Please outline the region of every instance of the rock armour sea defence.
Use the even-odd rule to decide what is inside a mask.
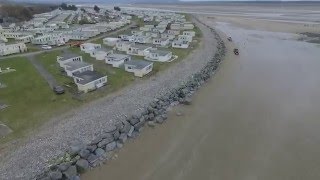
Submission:
[[[111,153],[118,148],[122,148],[124,143],[126,143],[128,139],[132,139],[136,138],[146,125],[146,124],[151,127],[164,123],[167,119],[167,113],[168,109],[179,104],[188,105],[192,103],[192,96],[208,79],[214,75],[226,52],[226,48],[218,33],[212,28],[202,23],[202,22],[195,18],[198,22],[210,29],[214,36],[217,43],[217,49],[213,57],[211,57],[209,62],[198,72],[189,77],[189,79],[178,87],[171,90],[160,97],[157,98],[146,107],[139,113],[125,119],[121,122],[99,131],[103,131],[103,133],[94,139],[88,144],[84,144],[80,142],[73,142],[68,152],[64,156],[59,158],[59,162],[53,165],[45,171],[36,177],[36,179],[50,180],[69,179],[73,180],[80,179],[79,175],[87,170],[98,166],[106,162],[111,157]]]

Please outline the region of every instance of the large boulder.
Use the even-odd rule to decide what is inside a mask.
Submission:
[[[49,177],[52,179],[50,180],[58,180],[62,179],[62,173],[59,171],[52,171],[49,173]]]
[[[95,155],[99,157],[103,156],[105,153],[105,151],[101,148],[97,148],[95,151]]]
[[[81,159],[77,161],[76,164],[78,171],[79,172],[83,172],[89,168],[89,162],[88,161],[84,159]]]
[[[120,130],[121,133],[128,133],[130,131],[131,127],[131,125],[127,122],[125,122],[124,125],[123,129]]]
[[[123,145],[127,140],[127,134],[123,133],[121,133],[119,139],[119,143],[120,141]]]
[[[140,121],[138,120],[140,119],[136,118],[133,117],[128,120],[128,121],[132,126],[138,123]]]
[[[90,154],[87,159],[90,164],[94,164],[99,158],[98,156],[94,154]]]
[[[63,172],[64,176],[68,179],[70,179],[76,176],[77,176],[77,170],[76,166],[70,166],[67,170]]]
[[[115,149],[116,149],[117,145],[115,141],[112,142],[108,144],[107,144],[105,149],[107,152],[112,151]]]
[[[99,148],[103,147],[109,143],[113,141],[114,141],[114,137],[112,136],[113,137],[109,137],[105,139],[103,139],[100,143],[99,141],[98,146]]]
[[[72,142],[70,148],[70,154],[73,154],[71,155],[76,154],[82,149],[86,147],[85,146],[83,143],[76,141],[74,142]]]
[[[71,163],[69,162],[64,162],[58,165],[58,169],[61,171],[66,171],[71,165]]]
[[[82,149],[82,151],[81,149],[79,153],[78,153],[81,158],[87,158],[89,156],[90,152],[88,149]]]
[[[131,137],[134,130],[134,127],[132,125],[131,127],[127,135],[129,136],[127,137]]]
[[[93,152],[97,149],[97,145],[88,145],[87,148],[87,150],[91,151],[89,152]]]

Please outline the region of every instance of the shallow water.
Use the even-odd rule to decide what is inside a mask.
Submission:
[[[241,29],[224,23],[218,23],[218,28],[233,38],[235,44],[240,50],[240,56],[236,57],[230,53],[213,79],[197,93],[191,106],[177,107],[170,113],[168,122],[153,129],[146,128],[139,138],[129,143],[118,153],[119,157],[105,165],[83,175],[82,180],[109,179],[157,180],[170,179],[192,180],[197,179],[250,180],[283,180],[320,179],[320,113],[319,109],[320,105],[320,48],[314,44],[296,41],[294,34],[278,33]],[[175,116],[175,111],[183,112],[183,116]]]

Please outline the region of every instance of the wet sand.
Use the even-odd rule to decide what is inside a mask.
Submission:
[[[201,179],[246,180],[299,180],[303,179],[314,180],[320,179],[320,120],[320,95],[319,91],[320,87],[320,47],[315,44],[297,41],[294,34],[254,30],[220,22],[216,22],[212,19],[205,19],[208,24],[215,25],[228,36],[233,36],[233,44],[227,43],[229,50],[235,46],[240,49],[240,56],[236,57],[230,51],[216,75],[196,94],[192,105],[175,108],[169,115],[169,119],[165,124],[158,126],[154,129],[146,128],[137,139],[126,144],[124,148],[117,152],[117,158],[100,167],[88,172],[81,177],[86,180],[105,179],[161,180],[166,179],[188,180]],[[183,116],[175,116],[176,111],[182,112]]]

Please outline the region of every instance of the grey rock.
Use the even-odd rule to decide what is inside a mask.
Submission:
[[[143,121],[144,122],[140,122],[134,125],[134,129],[137,131],[138,131],[144,126],[145,122]]]
[[[183,104],[185,105],[189,105],[193,102],[192,101],[191,97],[186,97],[184,100]]]
[[[90,154],[87,159],[90,164],[93,164],[100,158],[94,154]]]
[[[100,148],[105,146],[106,145],[111,142],[114,141],[113,135],[112,137],[111,137],[104,139],[99,143],[98,142],[98,147],[100,147]]]
[[[120,149],[123,147],[123,143],[122,143],[118,141],[116,146],[119,150]]]
[[[132,125],[131,127],[127,135],[129,136],[127,137],[131,137],[134,130],[134,127]]]
[[[167,114],[165,113],[164,113],[160,116],[164,119],[162,120],[167,120],[168,118]]]
[[[97,149],[97,145],[88,145],[87,148],[87,150],[91,151],[89,152],[93,152]]]
[[[82,151],[81,149],[79,153],[78,153],[81,158],[87,158],[89,156],[90,152],[90,151],[86,149],[82,149]]]
[[[155,119],[156,122],[160,124],[162,124],[164,120],[163,119],[161,116],[157,116]]]
[[[39,178],[39,180],[50,180],[52,179],[48,176],[43,177]]]
[[[127,134],[123,133],[121,135],[120,133],[119,142],[120,142],[124,144],[127,140]]]
[[[104,129],[104,132],[107,133],[112,133],[116,131],[117,129],[118,128],[114,125],[109,126],[108,128]]]
[[[80,177],[79,176],[75,176],[70,179],[71,180],[80,180]]]
[[[68,179],[70,179],[74,177],[75,176],[77,176],[77,170],[76,166],[70,166],[67,170],[63,172],[64,176]]]
[[[155,115],[152,113],[150,113],[149,116],[148,120],[152,121],[153,120],[154,120]]]
[[[154,121],[148,121],[148,123],[147,123],[149,127],[155,127],[155,125],[156,125]]]
[[[49,173],[50,178],[53,180],[58,180],[62,179],[62,173],[59,171],[53,171]]]
[[[121,130],[119,131],[122,133],[128,133],[130,131],[131,127],[131,126],[128,122],[124,124],[124,128]]]
[[[58,169],[61,171],[66,171],[71,165],[71,163],[67,162],[63,162],[65,163],[62,163],[58,165]]]
[[[72,144],[71,142],[70,150],[70,154],[76,154],[82,149],[85,147],[82,143],[78,142],[73,142]]]
[[[128,122],[132,125],[134,125],[138,123],[139,121],[139,119],[137,118],[131,118],[131,120],[130,118]]]
[[[112,142],[106,145],[106,148],[105,148],[107,152],[112,151],[115,149],[116,149],[117,145],[115,141]]]
[[[78,172],[82,172],[81,173],[88,169],[89,167],[89,162],[88,161],[84,159],[81,159],[77,161],[76,164],[78,171]]]
[[[95,155],[99,157],[103,156],[105,153],[105,151],[101,148],[97,148],[95,151]]]
[[[118,139],[120,135],[120,133],[121,132],[117,131],[113,134],[114,139],[117,140],[118,140]]]

